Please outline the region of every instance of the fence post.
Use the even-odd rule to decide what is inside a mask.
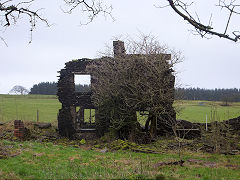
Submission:
[[[207,113],[206,116],[206,131],[208,131],[207,118]]]
[[[37,122],[39,122],[39,110],[37,108]]]
[[[92,124],[92,120],[91,109],[90,110],[90,124]]]

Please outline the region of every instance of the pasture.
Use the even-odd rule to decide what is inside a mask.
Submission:
[[[37,121],[37,110],[39,115],[39,122],[56,122],[57,118],[58,110],[62,107],[58,100],[56,96],[52,95],[0,95],[0,122],[6,122],[17,119],[22,120],[33,121]],[[207,114],[209,122],[211,118],[211,114],[213,111],[217,112],[217,117],[214,119],[219,121],[237,117],[240,116],[240,103],[231,103],[230,106],[222,106],[221,103],[223,102],[198,101],[176,101],[174,104],[178,113],[177,114],[177,119],[181,119],[186,120],[193,122],[205,122]],[[147,117],[141,116],[138,112],[138,116],[141,121],[144,121]],[[89,112],[86,110],[85,115],[86,119],[89,119]],[[91,113],[94,115],[94,112]]]
[[[57,115],[58,111],[61,106],[61,105],[56,97],[57,96],[45,95],[0,95],[0,121],[5,122],[18,119],[19,120],[36,121],[37,119],[37,111],[39,111],[39,121],[42,122],[53,122],[57,120]]]
[[[177,119],[187,120],[193,122],[205,122],[207,116],[208,121],[215,120],[220,121],[238,117],[239,115],[240,117],[240,103],[230,103],[229,106],[225,106],[221,105],[223,104],[222,102],[202,101],[189,101],[183,100],[185,101],[179,101],[175,102],[175,106],[177,110],[179,112],[177,115]],[[213,116],[214,112],[216,116],[214,118]]]

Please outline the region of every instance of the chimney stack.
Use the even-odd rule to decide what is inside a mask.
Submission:
[[[123,57],[125,54],[125,50],[124,43],[125,42],[121,41],[117,40],[119,41],[113,41],[113,45],[114,57]]]

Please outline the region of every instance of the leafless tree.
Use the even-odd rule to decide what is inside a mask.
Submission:
[[[15,85],[10,91],[10,93],[14,93],[24,95],[24,94],[28,94],[30,92],[24,87],[19,85]]]
[[[158,120],[171,117],[175,120],[172,105],[174,98],[174,77],[172,74],[172,67],[181,60],[181,56],[177,53],[171,58],[169,53],[172,52],[167,46],[162,46],[153,36],[144,36],[138,41],[134,40],[129,43],[127,49],[128,55],[112,58],[103,58],[87,68],[92,72],[93,78],[97,77],[92,85],[93,91],[93,100],[95,105],[99,110],[99,116],[101,116],[103,120],[108,120],[108,123],[113,129],[122,131],[128,135],[131,131],[135,131],[139,126],[139,123],[137,122],[136,111],[144,110],[149,112],[149,120],[145,123],[146,129],[154,138],[156,134],[158,124]]]
[[[208,23],[202,23],[199,16],[197,12],[193,13],[191,13],[190,9],[191,5],[195,2],[187,3],[187,0],[166,0],[168,1],[168,5],[164,6],[160,6],[160,8],[170,6],[175,12],[192,26],[193,26],[195,30],[194,32],[202,37],[208,37],[205,35],[212,35],[227,39],[235,42],[239,41],[240,37],[240,31],[236,29],[231,32],[231,34],[228,32],[231,25],[231,21],[234,15],[240,15],[240,1],[238,0],[218,0],[213,2],[216,2],[216,6],[220,8],[228,11],[228,14],[226,19],[225,26],[222,30],[215,30],[213,25],[212,18],[212,13],[209,19]],[[233,27],[237,28],[236,24],[233,25]],[[207,2],[205,6],[208,6]]]

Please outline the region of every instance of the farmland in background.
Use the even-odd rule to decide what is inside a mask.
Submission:
[[[230,103],[229,106],[223,106],[223,102],[217,101],[191,101],[185,100],[183,101],[177,101],[176,100],[175,105],[177,109],[180,109],[180,113],[177,115],[177,119],[187,120],[193,122],[205,122],[206,118],[206,114],[209,120],[210,120],[212,112],[217,112],[217,120],[221,120],[220,121],[229,119],[234,118],[240,116],[240,104],[239,102],[235,103]]]
[[[57,122],[57,117],[58,111],[61,107],[60,103],[55,95],[0,95],[0,122],[5,122],[17,119],[22,120],[33,121],[37,121],[37,110],[39,114],[39,122]],[[218,115],[217,120],[224,120],[240,116],[240,103],[230,103],[229,106],[222,106],[223,102],[201,101],[189,101],[185,100],[183,101],[175,101],[174,105],[179,112],[177,115],[177,119],[182,119],[187,120],[193,122],[205,122],[207,114],[209,120],[210,120],[212,111],[216,111]],[[138,116],[141,121],[146,120],[146,116],[142,116],[138,112]],[[85,118],[89,120],[89,112],[88,109],[85,113]],[[94,111],[92,111],[92,117],[94,115]],[[94,117],[92,118],[94,121]]]
[[[57,115],[58,111],[61,106],[61,105],[55,95],[0,95],[0,121],[4,122],[18,119],[19,120],[37,121],[37,111],[39,111],[39,120],[42,122],[53,122],[57,120]]]

